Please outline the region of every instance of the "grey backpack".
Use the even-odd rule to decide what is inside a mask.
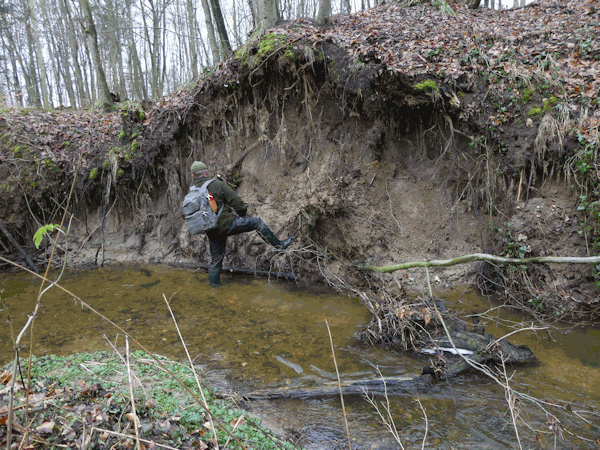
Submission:
[[[201,187],[191,186],[189,192],[185,197],[183,202],[182,211],[188,226],[190,234],[196,235],[208,231],[217,227],[218,219],[220,216],[224,205],[222,205],[217,214],[213,211],[209,203],[210,194],[207,188],[210,183],[216,179],[212,179],[205,182]]]

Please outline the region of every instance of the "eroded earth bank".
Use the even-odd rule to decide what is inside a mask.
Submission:
[[[300,281],[325,281],[343,292],[360,297],[373,315],[370,337],[390,341],[403,335],[407,318],[434,325],[436,315],[422,299],[429,292],[424,268],[386,274],[358,270],[358,264],[388,265],[403,262],[450,259],[464,254],[481,253],[512,257],[596,255],[598,234],[597,152],[600,117],[598,102],[600,48],[597,41],[600,10],[591,2],[538,2],[522,9],[504,11],[456,9],[453,14],[429,5],[406,7],[396,2],[350,16],[335,16],[328,28],[302,21],[286,23],[251,41],[188,88],[147,106],[125,102],[114,112],[11,110],[1,114],[0,191],[3,257],[19,264],[42,267],[50,255],[52,241],[46,237],[37,251],[32,238],[39,226],[61,223],[64,211],[69,213],[62,227],[69,239],[59,236],[53,263],[76,267],[124,262],[165,263],[206,263],[210,259],[206,239],[189,235],[180,213],[181,201],[191,183],[190,162],[200,159],[231,184],[250,205],[250,214],[261,216],[280,236],[294,235],[294,245],[284,252],[273,251],[252,233],[230,238],[225,265],[253,270],[294,273]],[[599,310],[595,265],[529,265],[524,268],[507,265],[472,263],[429,270],[434,291],[473,284],[523,308],[542,320],[562,318],[594,321]]]

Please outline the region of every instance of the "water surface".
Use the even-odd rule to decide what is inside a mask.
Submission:
[[[354,336],[369,321],[369,315],[356,299],[338,295],[320,286],[305,286],[259,278],[224,275],[225,286],[217,290],[209,287],[206,273],[155,266],[137,267],[111,267],[65,275],[60,283],[106,317],[127,331],[150,351],[183,361],[186,355],[164,298],[168,300],[192,358],[205,369],[202,376],[217,389],[242,392],[286,386],[309,387],[336,379],[326,322],[330,325],[339,372],[344,380],[406,375],[417,376],[424,365],[430,365],[429,356],[404,354],[359,343]],[[539,405],[522,401],[517,404],[519,414],[529,425],[518,427],[524,448],[546,442],[551,449],[555,439],[548,431],[551,414],[558,414],[565,430],[557,448],[596,448],[593,441],[599,437],[600,382],[599,329],[587,329],[567,333],[563,330],[512,335],[513,342],[530,346],[540,363],[525,367],[509,368],[510,386],[539,400]],[[436,384],[419,393],[390,396],[388,409],[406,448],[420,448],[426,432],[426,448],[518,448],[503,389],[494,381],[478,373],[468,373],[447,382]],[[54,287],[42,297],[40,311],[34,325],[34,354],[69,354],[83,350],[111,350],[108,340],[119,348],[124,345],[123,335],[102,318],[82,307],[69,296]],[[331,429],[346,449],[344,420],[339,397],[304,400],[287,400],[248,402],[248,406],[275,428],[301,430],[315,448],[332,448]],[[11,329],[15,337],[33,310],[40,283],[31,275],[2,275],[3,300],[2,320],[13,317],[0,332],[0,364],[12,359]],[[400,448],[371,405],[361,396],[345,397],[346,414],[355,448]],[[450,308],[481,312],[496,305],[468,290],[442,294]],[[488,322],[486,330],[499,337],[512,330]],[[383,397],[375,399],[385,417],[388,403]],[[519,321],[522,317],[503,311],[500,317]],[[570,432],[587,440],[571,437]]]

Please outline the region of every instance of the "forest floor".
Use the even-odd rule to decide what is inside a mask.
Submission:
[[[136,350],[128,356],[124,351],[119,355],[107,352],[81,353],[67,357],[47,356],[34,360],[32,365],[31,384],[27,383],[27,358],[21,362],[23,374],[15,384],[14,420],[12,426],[13,442],[30,443],[20,447],[25,449],[54,448],[169,449],[192,449],[201,450],[215,448],[215,435],[219,440],[219,448],[240,448],[239,442],[248,448],[275,449],[294,449],[293,445],[260,425],[260,421],[242,409],[233,397],[225,399],[216,397],[214,393],[203,387],[203,398],[198,389],[195,376],[190,367],[159,356],[152,356]],[[12,376],[12,364],[8,364],[0,374],[0,425],[0,444],[6,447],[10,387]],[[22,382],[31,387],[27,396]]]

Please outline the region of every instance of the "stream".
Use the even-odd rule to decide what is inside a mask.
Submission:
[[[185,352],[164,299],[168,299],[191,356],[203,369],[202,375],[208,384],[220,391],[244,392],[282,387],[309,387],[337,380],[327,326],[331,331],[339,375],[344,381],[397,376],[417,376],[430,361],[430,356],[402,353],[361,343],[354,336],[369,321],[369,314],[357,299],[341,296],[322,286],[309,286],[246,276],[223,274],[224,286],[215,290],[208,285],[206,273],[160,266],[117,266],[64,274],[60,284],[132,335],[151,351],[178,360],[185,360]],[[509,386],[524,395],[513,404],[520,418],[519,435],[522,448],[596,448],[600,435],[600,328],[569,330],[565,328],[512,334],[509,341],[530,347],[539,362],[523,367],[508,367]],[[375,398],[384,419],[396,430],[404,448],[423,448],[434,449],[519,449],[504,388],[484,374],[468,372],[447,382],[433,383],[422,392]],[[124,340],[113,327],[55,287],[44,294],[34,329],[34,353],[67,355],[79,351],[112,350],[107,340],[124,346]],[[269,427],[279,432],[294,431],[306,449],[349,448],[340,397],[327,398],[250,401],[245,405]],[[25,323],[34,306],[40,284],[34,276],[1,274],[2,288],[0,343],[0,365],[12,360],[11,328],[15,336]],[[345,396],[344,405],[353,449],[394,449],[401,448],[372,405],[362,396]],[[468,289],[436,294],[445,300],[450,310],[483,312],[499,305]],[[490,310],[503,322],[528,320],[503,308]],[[499,337],[511,332],[512,328],[487,322],[485,330]],[[9,313],[14,319],[9,327]]]

